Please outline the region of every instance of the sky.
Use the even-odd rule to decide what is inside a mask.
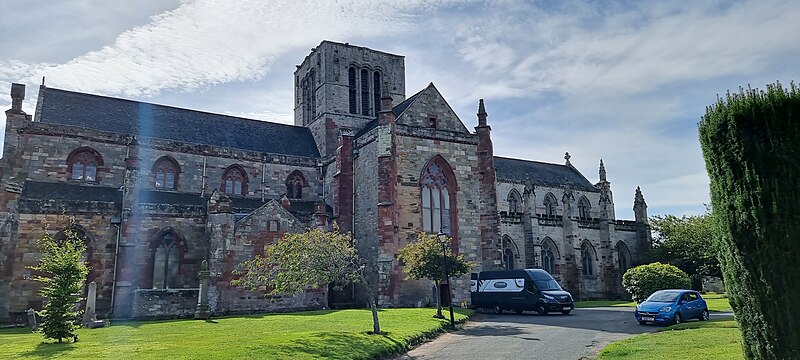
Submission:
[[[800,67],[800,0],[716,1],[447,1],[404,0],[394,1],[353,0],[331,1],[185,0],[89,1],[4,0],[0,20],[0,109],[10,109],[10,83],[26,83],[28,93],[22,109],[33,115],[38,85],[45,76],[46,86],[290,124],[293,120],[293,70],[321,40],[345,42],[405,56],[407,94],[413,94],[433,82],[469,129],[476,125],[477,99],[485,99],[496,155],[564,164],[564,152],[570,152],[570,162],[592,182],[598,182],[598,164],[602,158],[612,185],[617,218],[631,219],[634,190],[640,185],[651,214],[695,215],[704,213],[709,200],[708,180],[696,128],[707,107],[727,92],[746,87],[764,88],[767,83],[797,81]]]

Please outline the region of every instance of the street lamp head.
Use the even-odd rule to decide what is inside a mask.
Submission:
[[[442,238],[448,235],[444,233],[440,227],[439,233],[438,231],[437,237],[441,239]]]

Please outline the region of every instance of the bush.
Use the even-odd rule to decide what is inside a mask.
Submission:
[[[666,289],[685,289],[689,287],[691,283],[688,275],[678,268],[672,265],[656,262],[631,268],[624,273],[622,282],[626,291],[631,294],[634,301],[639,302],[643,301],[656,291]]]

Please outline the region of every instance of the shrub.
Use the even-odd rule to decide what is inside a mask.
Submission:
[[[623,285],[627,292],[631,294],[634,301],[639,302],[643,301],[656,291],[666,289],[684,289],[689,287],[691,283],[688,275],[678,268],[672,265],[657,262],[639,266],[627,270],[623,276]]]
[[[709,108],[699,125],[700,140],[710,181],[711,197],[716,230],[714,240],[720,252],[720,261],[730,302],[742,331],[745,357],[749,359],[800,359],[800,312],[793,310],[800,293],[800,171],[800,88],[793,84],[787,90],[777,83],[767,86],[766,92],[751,88],[727,95]]]

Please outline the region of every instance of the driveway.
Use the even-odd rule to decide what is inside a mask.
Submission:
[[[533,313],[515,314],[477,314],[458,332],[445,334],[395,359],[397,360],[426,359],[473,359],[477,360],[504,359],[525,359],[562,360],[593,359],[602,348],[609,343],[642,333],[655,331],[659,327],[652,325],[640,326],[633,316],[633,309],[620,307],[601,307],[597,308],[575,309],[569,317],[558,314],[539,316]],[[712,314],[712,318],[731,314]]]

